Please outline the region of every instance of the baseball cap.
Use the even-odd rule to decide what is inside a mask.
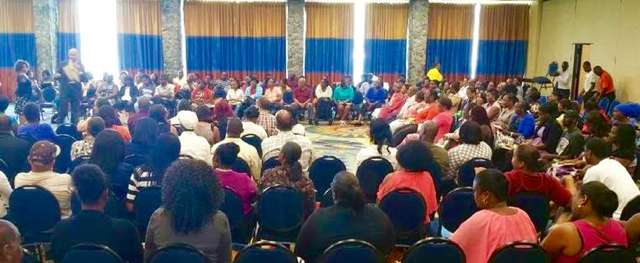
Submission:
[[[177,115],[177,117],[180,123],[186,130],[190,130],[190,131],[194,130],[198,122],[198,118],[195,112],[189,111],[180,111]]]
[[[60,147],[48,141],[37,141],[31,148],[29,154],[29,160],[34,163],[41,165],[47,165],[51,164],[60,153]]]

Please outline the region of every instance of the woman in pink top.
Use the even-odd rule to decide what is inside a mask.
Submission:
[[[406,95],[402,92],[402,88],[405,84],[403,80],[399,80],[395,82],[393,89],[394,89],[394,93],[389,102],[381,107],[378,117],[386,121],[397,115],[400,111],[406,100]]]
[[[477,174],[474,180],[473,188],[473,192],[476,205],[481,209],[464,222],[460,226],[450,238],[461,247],[464,252],[468,263],[486,263],[493,252],[502,246],[512,242],[520,241],[537,242],[537,236],[536,230],[527,213],[517,208],[507,206],[506,201],[508,184],[507,180],[503,174],[497,170],[493,169],[488,169]]]
[[[571,207],[572,211],[573,222],[560,223],[552,227],[546,237],[542,242],[542,246],[552,258],[552,262],[563,263],[567,263],[576,262],[589,251],[597,246],[609,243],[616,243],[624,246],[628,246],[627,237],[625,230],[621,223],[611,218],[613,212],[617,209],[618,203],[617,195],[600,182],[594,181],[585,184],[579,189],[578,193],[573,196]]]
[[[445,97],[443,97],[438,100],[438,110],[439,112],[433,119],[436,123],[438,127],[438,132],[436,136],[434,142],[438,142],[445,134],[450,132],[453,121],[453,116],[450,110],[452,106],[452,103],[450,99]]]
[[[250,176],[245,173],[239,173],[231,170],[231,166],[235,163],[238,154],[240,150],[239,146],[234,143],[227,143],[219,146],[214,153],[214,161],[213,165],[215,168],[215,175],[218,179],[222,187],[226,187],[230,188],[237,193],[242,200],[243,206],[243,215],[248,215],[251,211],[251,204],[257,196],[257,188],[256,183],[252,180]]]
[[[377,193],[377,201],[380,202],[385,195],[394,190],[400,188],[409,188],[414,190],[421,194],[426,204],[427,215],[424,220],[425,225],[430,222],[429,215],[433,214],[438,209],[438,205],[434,180],[428,170],[429,167],[436,167],[433,163],[434,158],[426,144],[420,141],[410,141],[397,151],[396,158],[401,168],[399,171],[387,175],[381,184]]]

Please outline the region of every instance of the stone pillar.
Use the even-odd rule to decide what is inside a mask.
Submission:
[[[408,50],[407,54],[408,66],[408,78],[411,83],[415,83],[420,80],[424,72],[426,63],[426,53],[428,33],[428,24],[429,2],[428,0],[410,0],[410,6],[408,26]]]
[[[34,33],[36,45],[36,65],[39,72],[46,69],[55,70],[56,67],[57,41],[58,5],[56,0],[33,0]]]
[[[287,48],[286,52],[287,62],[286,60],[287,76],[294,73],[298,76],[302,76],[304,72],[305,44],[305,28],[304,17],[305,7],[304,0],[288,0],[286,4],[287,11],[286,26],[286,40]]]
[[[162,40],[164,72],[173,76],[173,77],[177,76],[177,72],[183,68],[183,59],[182,48],[184,44],[182,36],[182,11],[183,0],[161,0],[161,14]]]

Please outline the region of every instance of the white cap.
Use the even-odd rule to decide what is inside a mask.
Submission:
[[[180,123],[183,128],[190,131],[194,130],[198,122],[198,119],[197,114],[191,111],[181,111],[177,113],[177,117]]]

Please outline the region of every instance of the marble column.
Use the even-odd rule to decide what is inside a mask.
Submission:
[[[286,26],[286,43],[287,41],[286,59],[287,75],[294,74],[298,76],[302,76],[304,72],[305,41],[305,29],[304,16],[305,8],[304,0],[288,0],[286,4],[287,11]]]
[[[411,83],[415,83],[420,80],[424,72],[426,63],[426,53],[428,33],[428,24],[429,2],[428,0],[410,0],[410,6],[408,26],[408,51],[407,55],[408,63],[408,78]]]
[[[56,67],[57,41],[58,5],[56,0],[33,0],[34,33],[36,45],[36,65],[39,72],[46,69],[55,70]]]
[[[173,76],[177,76],[177,72],[184,68],[182,49],[184,45],[182,35],[182,15],[181,13],[183,2],[182,0],[161,0],[161,17],[163,58],[164,72]]]

